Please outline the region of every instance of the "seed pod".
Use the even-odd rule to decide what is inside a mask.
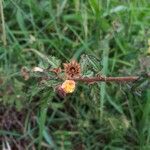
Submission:
[[[67,79],[77,77],[79,77],[81,73],[81,69],[80,65],[77,61],[73,60],[69,63],[64,63],[63,66],[64,64],[64,69],[65,75]]]
[[[66,97],[66,93],[62,87],[61,86],[60,84],[56,89],[56,92],[59,97],[62,98]]]

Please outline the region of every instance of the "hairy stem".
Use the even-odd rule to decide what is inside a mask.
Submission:
[[[135,76],[121,77],[105,77],[101,76],[99,77],[93,77],[87,78],[89,77],[79,78],[73,78],[72,80],[84,82],[88,82],[88,83],[92,82],[96,82],[100,81],[105,82],[128,82],[137,80],[139,77],[140,76]]]

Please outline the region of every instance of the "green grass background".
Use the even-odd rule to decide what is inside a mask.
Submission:
[[[79,60],[82,54],[91,55],[99,59],[102,65],[101,74],[109,76],[121,76],[121,70],[125,70],[125,75],[136,74],[140,69],[137,65],[140,57],[148,57],[146,53],[148,48],[148,40],[150,36],[150,0],[4,0],[3,3],[5,33],[1,21],[0,32],[1,37],[0,46],[0,78],[2,82],[0,85],[0,125],[0,129],[1,149],[4,142],[8,142],[10,146],[15,148],[17,144],[23,149],[47,149],[70,150],[98,150],[102,149],[107,150],[150,150],[150,89],[145,89],[141,96],[132,94],[132,89],[126,85],[100,83],[96,85],[79,84],[75,92],[62,100],[56,97],[52,89],[47,86],[39,86],[36,80],[24,81],[20,74],[20,70],[23,65],[29,68],[43,64],[44,59],[43,54],[48,57],[54,56],[63,62],[68,61],[73,58]],[[7,43],[4,47],[4,37],[6,36]]]

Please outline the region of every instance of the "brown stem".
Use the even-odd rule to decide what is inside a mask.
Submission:
[[[122,77],[105,77],[101,76],[99,77],[93,77],[87,78],[89,77],[80,78],[82,77],[78,78],[74,78],[71,80],[86,82],[90,83],[91,82],[96,82],[100,81],[105,82],[114,82],[112,81],[117,82],[128,82],[137,80],[139,77],[138,76],[134,76]]]

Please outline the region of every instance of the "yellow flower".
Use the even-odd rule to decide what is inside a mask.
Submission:
[[[74,80],[65,80],[63,84],[62,83],[61,87],[66,93],[73,93],[75,89],[76,84]]]

